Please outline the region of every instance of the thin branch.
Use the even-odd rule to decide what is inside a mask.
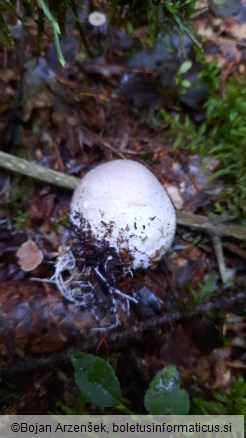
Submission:
[[[0,151],[0,167],[20,173],[26,176],[34,178],[44,182],[68,189],[74,190],[80,179],[57,171],[49,169],[28,161]],[[177,223],[182,226],[207,233],[211,235],[222,237],[224,236],[246,241],[246,228],[242,226],[230,223],[221,223],[219,215],[212,221],[205,216],[197,215],[189,212],[177,211]]]
[[[209,219],[205,216],[195,214],[187,212],[177,211],[177,220],[178,224],[192,229],[202,231],[212,235],[223,237],[229,237],[241,240],[246,240],[246,227],[230,223],[221,223],[220,216],[218,215],[214,217],[213,221]]]
[[[45,167],[36,164],[9,154],[0,151],[0,167],[13,171],[32,178],[37,179],[43,182],[55,185],[61,187],[73,190],[77,186],[79,179]]]
[[[219,236],[212,235],[211,237],[213,245],[217,260],[221,278],[224,285],[231,285],[233,282],[235,272],[234,270],[227,267],[226,264],[224,257],[223,248],[222,242]]]
[[[111,333],[108,337],[109,340],[114,342],[121,339],[132,337],[136,334],[141,333],[149,329],[151,330],[164,324],[168,324],[176,322],[187,318],[191,319],[199,315],[206,315],[210,312],[217,310],[223,310],[236,303],[244,301],[246,298],[246,292],[243,291],[236,294],[225,297],[219,297],[213,302],[211,301],[199,304],[185,311],[174,310],[174,311],[158,316],[155,316],[147,320],[142,321],[122,331],[115,331]]]

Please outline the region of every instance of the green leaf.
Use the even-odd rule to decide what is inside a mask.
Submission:
[[[75,381],[81,391],[91,403],[103,408],[115,406],[122,402],[121,388],[118,380],[111,365],[101,358],[88,353],[74,352],[71,356],[71,361],[73,365],[75,373]]]
[[[8,0],[8,2],[5,0],[0,0],[0,11],[3,12],[7,12],[11,15],[19,19],[20,19],[20,17],[15,8]]]
[[[50,10],[44,1],[45,0],[39,0],[40,5],[44,13],[50,22],[51,25],[53,29],[54,39],[57,53],[59,61],[63,67],[65,66],[66,62],[63,55],[60,43],[59,36],[61,33],[59,25],[52,14]]]
[[[181,80],[181,85],[185,88],[189,88],[191,86],[191,82],[188,80]]]
[[[10,49],[13,48],[13,41],[11,33],[9,27],[5,21],[1,13],[0,14],[0,44]]]
[[[183,74],[190,70],[192,66],[192,62],[188,60],[186,61],[180,66],[179,71],[180,74]]]
[[[190,405],[188,393],[184,389],[180,388],[180,380],[178,372],[175,366],[169,365],[158,372],[153,379],[150,384],[145,396],[144,403],[147,412],[153,415],[186,415],[189,411]]]
[[[192,400],[192,414],[219,415],[246,415],[246,384],[242,376],[239,376],[236,382],[232,385],[231,392],[228,394],[216,392],[212,394],[213,396],[213,400],[205,400],[200,398],[194,397]]]
[[[14,5],[17,2],[12,2],[4,0],[0,0],[0,46],[4,46],[8,49],[12,49],[14,47],[14,43],[11,32],[11,27],[7,22],[6,17],[6,13],[12,17],[14,17],[19,20],[23,23],[23,20],[21,15],[19,15]],[[25,6],[24,3],[25,3],[23,0],[23,5],[25,10]]]

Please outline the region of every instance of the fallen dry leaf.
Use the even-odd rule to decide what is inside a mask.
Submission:
[[[33,240],[29,239],[21,245],[17,252],[18,262],[22,270],[26,271],[30,271],[34,270],[37,266],[39,266],[43,259],[43,252],[38,248],[36,244]]]
[[[212,351],[209,355],[204,356],[199,359],[194,370],[194,374],[195,378],[199,385],[205,388],[210,391],[218,390],[222,390],[230,384],[231,378],[231,371],[228,365],[228,359],[231,352],[230,348],[217,348]]]

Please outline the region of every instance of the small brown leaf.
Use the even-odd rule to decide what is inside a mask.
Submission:
[[[18,262],[22,270],[26,271],[30,271],[34,270],[37,266],[39,266],[43,259],[43,253],[37,246],[35,242],[30,239],[29,239],[21,245],[17,252]]]

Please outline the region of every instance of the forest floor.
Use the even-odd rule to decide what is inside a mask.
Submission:
[[[89,58],[82,47],[73,20],[68,20],[66,37],[60,39],[66,62],[65,69],[60,66],[54,44],[46,41],[44,55],[36,59],[33,44],[16,25],[15,50],[0,52],[0,131],[2,152],[80,179],[95,165],[114,159],[125,158],[143,163],[155,174],[168,193],[177,211],[178,225],[173,245],[155,269],[134,271],[133,276],[119,276],[117,287],[126,294],[142,290],[145,294],[141,305],[132,307],[129,315],[122,315],[120,328],[90,335],[91,319],[87,312],[65,302],[50,279],[54,274],[55,264],[70,241],[69,209],[72,191],[69,185],[52,184],[8,170],[12,167],[0,162],[2,168],[0,179],[0,366],[0,408],[2,414],[42,414],[53,411],[81,413],[99,411],[95,404],[79,405],[80,392],[74,380],[74,370],[70,360],[71,348],[102,356],[110,361],[119,380],[123,396],[135,412],[145,413],[144,396],[149,384],[158,371],[171,364],[177,368],[182,386],[189,393],[191,413],[246,413],[236,400],[246,394],[246,386],[241,379],[246,370],[246,278],[245,217],[239,201],[232,205],[231,191],[240,196],[237,186],[228,192],[230,184],[222,159],[207,150],[205,156],[193,143],[193,134],[207,118],[206,103],[211,96],[209,89],[218,80],[219,88],[216,92],[222,102],[228,98],[228,83],[233,79],[245,96],[246,41],[245,4],[234,16],[230,11],[210,9],[206,1],[200,1],[192,20],[198,42],[190,35],[180,36],[176,28],[164,38],[158,38],[150,48],[147,44],[149,33],[145,25],[128,35],[123,29],[86,26],[87,43],[96,56]],[[222,402],[215,399],[218,392],[226,394]],[[210,71],[203,66],[205,61],[214,63]],[[198,55],[200,41],[204,63]],[[30,20],[30,27],[35,34],[35,23]]]

